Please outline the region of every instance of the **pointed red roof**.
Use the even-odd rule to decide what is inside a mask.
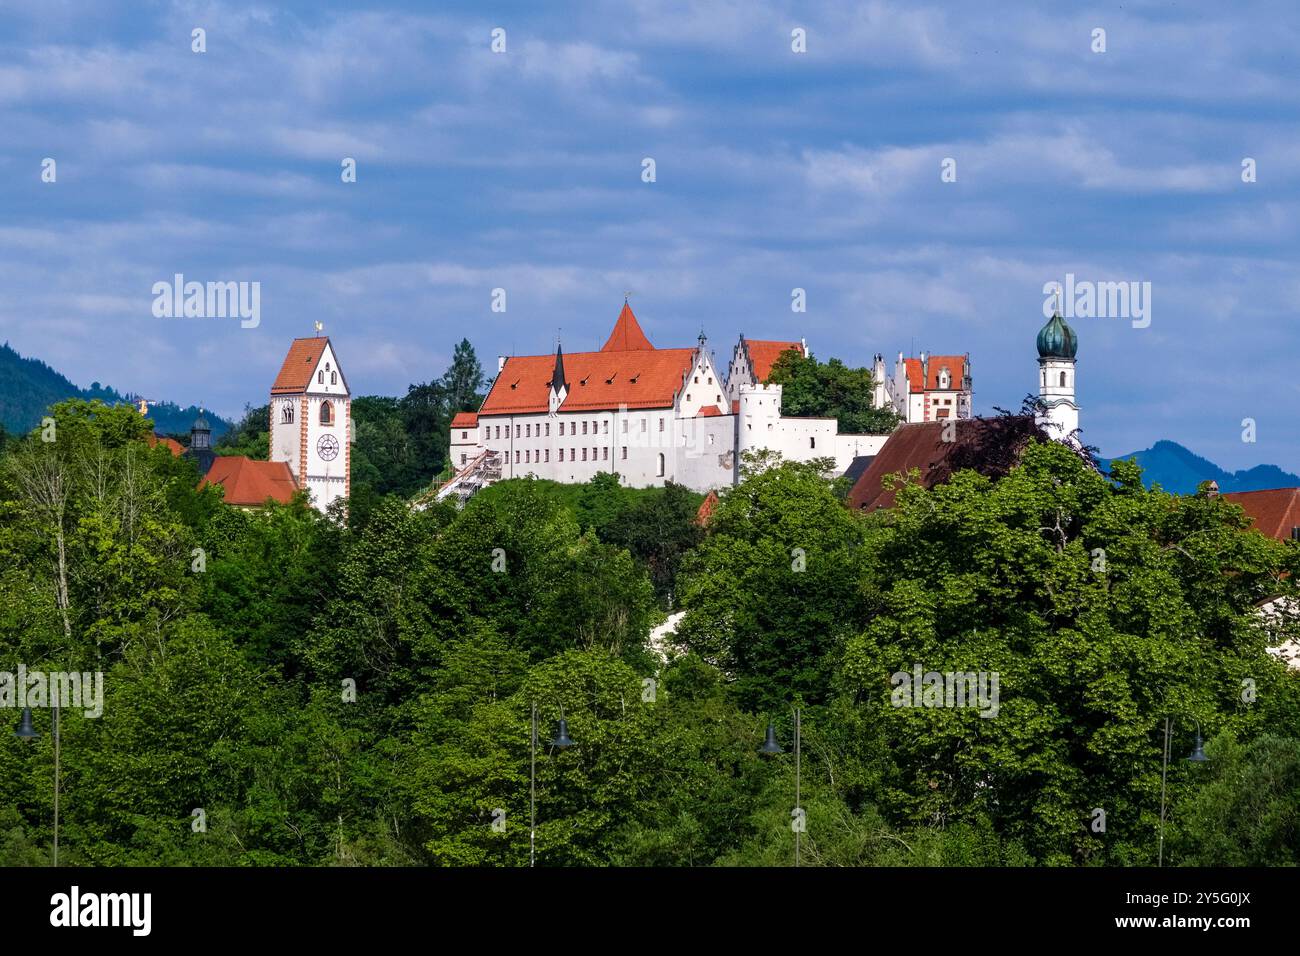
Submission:
[[[654,350],[653,346],[645,335],[626,300],[612,331],[601,351]]]
[[[272,387],[272,394],[297,393],[305,391],[329,341],[328,337],[296,338],[292,343],[281,369]]]
[[[568,391],[559,411],[616,410],[622,406],[639,409],[671,407],[695,359],[695,349],[640,349],[628,351],[606,351],[565,354],[564,359]],[[555,355],[508,357],[478,413],[480,420],[485,416],[545,412],[549,409]]]

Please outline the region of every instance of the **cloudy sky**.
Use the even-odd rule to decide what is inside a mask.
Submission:
[[[467,336],[491,370],[497,354],[547,352],[559,332],[570,351],[599,347],[628,292],[647,333],[658,346],[691,345],[702,327],[724,360],[741,332],[753,338],[806,338],[815,354],[867,365],[876,351],[970,352],[978,412],[1014,405],[1036,385],[1034,335],[1043,322],[1044,284],[1056,280],[1150,282],[1150,326],[1119,318],[1077,318],[1083,438],[1114,455],[1169,437],[1231,469],[1269,462],[1300,472],[1296,302],[1300,299],[1299,11],[1289,2],[1101,3],[1070,12],[1058,4],[623,0],[617,4],[254,3],[0,2],[0,338],[72,377],[234,413],[263,401],[290,339],[323,320],[357,393],[397,394],[444,371],[454,342]],[[261,326],[245,330],[236,320],[155,318],[152,286],[179,273],[191,280],[261,282]],[[341,182],[343,158],[357,160],[357,182]],[[806,289],[807,312],[791,312],[793,288]],[[1242,442],[1242,419],[1257,421],[1257,443]],[[506,312],[491,311],[493,288],[506,289]],[[794,29],[806,30],[806,54],[791,51]],[[192,52],[193,29],[206,30],[206,53]],[[56,160],[56,183],[42,182],[43,159]],[[493,29],[505,29],[506,52],[491,51]],[[1243,183],[1243,159],[1254,159],[1258,181]],[[654,159],[656,182],[642,182],[644,158]],[[946,158],[956,160],[956,182],[941,179]],[[1094,29],[1105,29],[1105,53],[1094,52]]]

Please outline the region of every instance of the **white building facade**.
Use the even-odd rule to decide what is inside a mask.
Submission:
[[[309,490],[313,507],[323,512],[336,500],[350,495],[350,453],[351,445],[350,392],[329,337],[295,339],[270,392],[270,461],[287,463],[298,487]]]
[[[911,423],[942,420],[951,418],[968,419],[973,416],[973,393],[969,355],[931,355],[922,351],[918,357],[907,358],[900,351],[892,375],[887,373],[883,356],[876,353],[873,364],[876,407],[891,406],[905,423]]]

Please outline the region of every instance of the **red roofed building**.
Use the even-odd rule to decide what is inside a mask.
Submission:
[[[350,391],[330,340],[326,335],[293,340],[271,389],[270,404],[270,460],[286,465],[295,483],[310,492],[312,506],[324,512],[333,501],[350,495],[350,462],[351,440]]]
[[[1279,489],[1226,493],[1221,497],[1240,506],[1252,520],[1252,527],[1263,534],[1281,541],[1290,540],[1300,540],[1300,488],[1283,488]]]
[[[791,350],[806,358],[808,353],[804,340],[749,340],[742,334],[733,350],[733,354],[728,371],[728,397],[733,401],[739,401],[741,390],[768,383],[772,368],[781,355]]]
[[[733,483],[735,420],[721,411],[726,406],[725,389],[702,334],[695,348],[655,349],[626,300],[600,351],[568,353],[558,346],[553,354],[504,357],[497,376],[475,417],[457,416],[452,427],[451,450],[453,465],[466,470],[490,466],[502,478],[533,476],[564,482],[585,482],[600,472],[617,472],[627,484],[640,487],[675,481],[701,490]],[[449,482],[447,488],[476,483],[466,478]]]
[[[285,462],[258,461],[242,456],[219,456],[214,459],[208,472],[200,482],[200,488],[210,485],[222,486],[225,504],[248,508],[264,506],[268,501],[288,503],[299,488]]]
[[[876,406],[891,405],[906,423],[938,421],[951,418],[968,419],[972,417],[972,386],[969,355],[931,355],[923,351],[918,357],[906,358],[900,351],[892,376],[886,372],[883,356],[878,354],[874,356],[873,375],[876,390],[875,401]]]

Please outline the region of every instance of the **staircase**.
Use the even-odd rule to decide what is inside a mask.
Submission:
[[[417,499],[413,506],[417,510],[423,510],[433,501],[442,501],[454,497],[460,506],[481,489],[501,478],[501,459],[499,451],[486,450],[468,464],[452,478],[435,490],[431,490]]]

